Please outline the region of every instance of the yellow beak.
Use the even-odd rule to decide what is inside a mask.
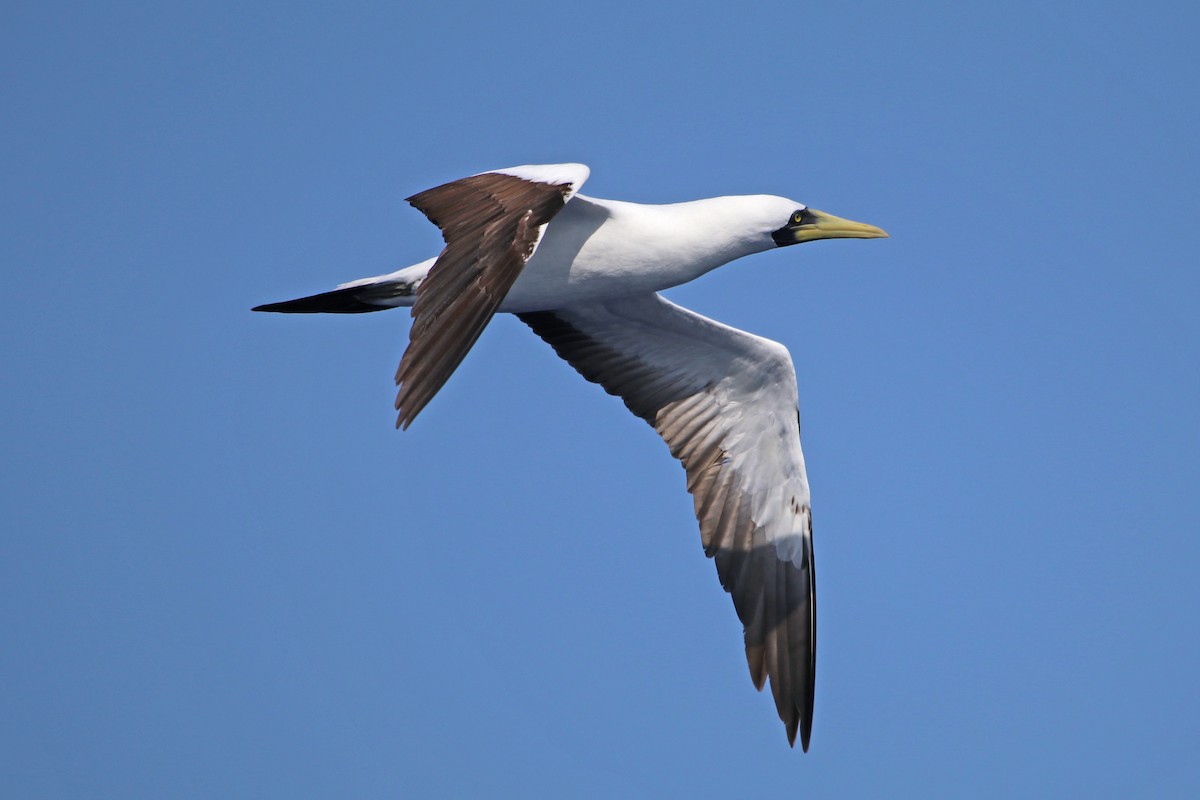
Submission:
[[[797,243],[834,238],[887,238],[888,234],[879,227],[834,216],[809,208],[810,215],[803,224],[788,228]]]

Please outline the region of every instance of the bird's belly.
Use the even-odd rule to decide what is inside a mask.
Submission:
[[[687,282],[697,276],[696,263],[676,267],[668,254],[649,252],[642,253],[610,252],[604,247],[585,248],[571,252],[543,245],[536,251],[501,304],[499,310],[514,313],[544,310],[638,294],[655,292]]]
[[[664,287],[653,276],[632,271],[608,269],[592,270],[576,265],[572,269],[540,268],[546,263],[538,264],[531,260],[499,307],[499,311],[516,313],[550,309],[603,300],[626,295],[657,291]]]

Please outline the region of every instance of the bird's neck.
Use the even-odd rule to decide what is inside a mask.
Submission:
[[[615,201],[603,201],[611,216],[611,224],[628,230],[631,241],[639,241],[643,250],[638,256],[645,269],[661,273],[665,288],[688,282],[720,266],[747,255],[771,249],[774,245],[769,236],[757,229],[753,212],[739,197],[720,197],[666,205],[645,205]]]

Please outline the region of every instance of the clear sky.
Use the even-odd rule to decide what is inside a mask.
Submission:
[[[1195,3],[555,3],[11,3],[0,28],[0,255],[4,288],[0,601],[0,793],[9,798],[782,797],[1195,797],[1200,790],[1200,674],[1197,501],[1200,391],[1197,250],[1200,126]],[[441,238],[404,196],[483,169],[563,160],[590,164],[589,195],[654,203],[738,193],[775,193],[888,229],[891,240],[822,242],[751,257],[670,294],[678,303],[787,344],[796,362],[816,527],[821,638],[812,751],[790,750],[769,698],[752,690],[735,613],[700,545],[682,472],[650,428],[576,374],[513,318],[500,318],[408,433],[392,430],[392,374],[407,337],[407,312],[324,317],[252,315],[248,309],[433,256]]]

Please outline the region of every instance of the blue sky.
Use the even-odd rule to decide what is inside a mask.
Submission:
[[[1196,517],[1200,333],[1195,242],[1200,114],[1192,4],[639,4],[159,4],[16,4],[0,30],[0,204],[5,379],[0,507],[0,794],[6,797],[798,796],[819,797],[1195,796],[1200,718]],[[439,234],[403,197],[488,167],[570,160],[591,165],[590,195],[655,203],[735,193],[775,193],[889,229],[889,241],[818,243],[748,258],[669,294],[676,302],[787,344],[796,360],[816,526],[821,636],[812,752],[790,751],[770,701],[749,685],[736,617],[701,549],[681,471],[649,428],[576,374],[514,319],[500,318],[409,432],[392,431],[392,374],[407,337],[406,312],[347,317],[255,316],[248,308],[404,266],[436,253]]]

